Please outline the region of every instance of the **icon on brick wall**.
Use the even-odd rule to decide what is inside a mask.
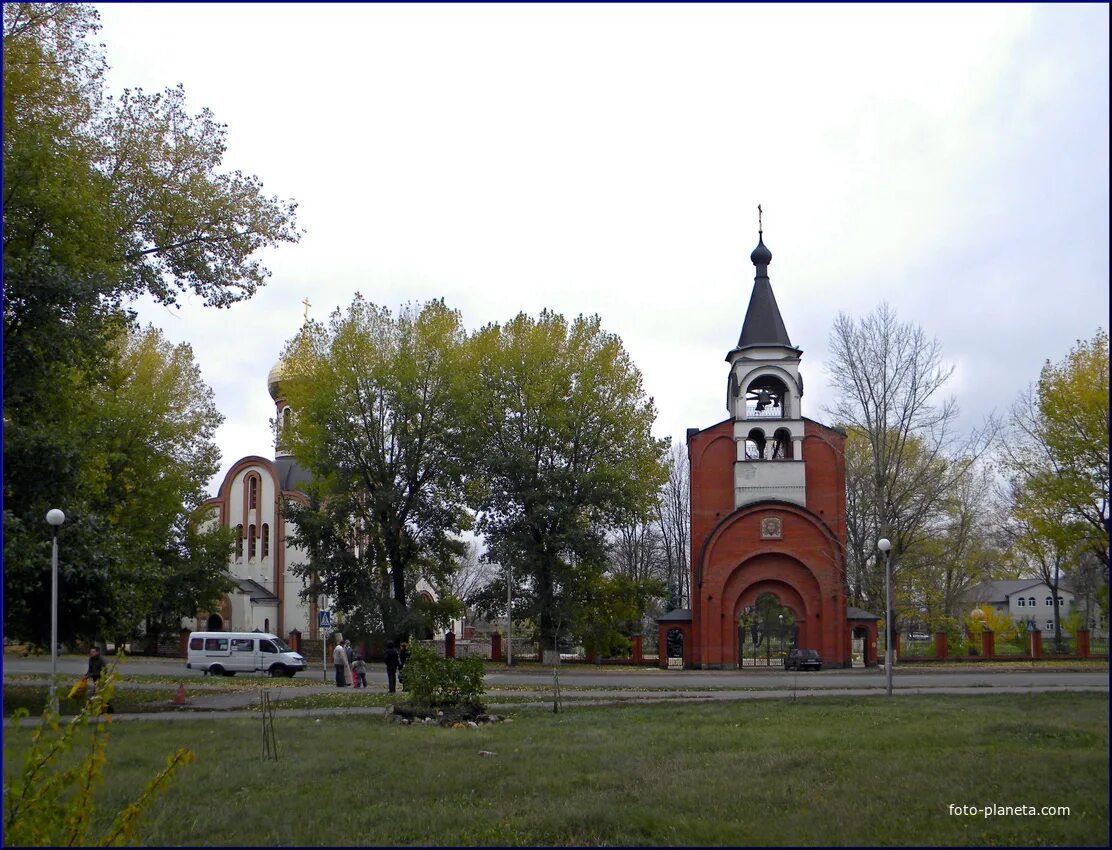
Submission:
[[[760,527],[760,535],[762,539],[781,539],[783,535],[782,532],[782,518],[775,516],[767,516],[762,519]]]

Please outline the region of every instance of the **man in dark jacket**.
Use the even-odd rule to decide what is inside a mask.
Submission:
[[[395,646],[394,641],[387,641],[385,653],[385,663],[388,681],[388,691],[393,694],[396,690],[396,679],[400,658],[399,653]]]
[[[86,673],[87,683],[87,695],[90,699],[95,695],[99,679],[105,666],[105,661],[95,646],[90,649],[89,654],[88,668]]]

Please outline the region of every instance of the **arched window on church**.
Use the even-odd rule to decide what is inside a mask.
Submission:
[[[248,508],[253,509],[257,508],[258,496],[258,490],[259,478],[253,475],[248,477],[248,489],[249,493],[248,500]]]
[[[256,557],[257,540],[256,533],[256,526],[252,523],[249,527],[248,550],[248,559],[250,560]]]
[[[262,528],[261,537],[261,556],[264,558],[268,557],[269,553],[269,525],[265,523],[260,527]]]
[[[774,436],[774,441],[771,455],[772,459],[792,459],[792,444],[791,433],[787,428],[776,429]]]
[[[292,423],[292,410],[289,406],[283,409],[282,416],[282,428],[285,429],[289,428]]]
[[[764,433],[761,429],[752,429],[747,436],[745,444],[745,456],[746,460],[763,460],[765,456],[766,439]]]
[[[235,557],[237,561],[242,560],[243,554],[243,525],[239,523],[236,528]]]

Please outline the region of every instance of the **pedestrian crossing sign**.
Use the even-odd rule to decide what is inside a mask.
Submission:
[[[321,630],[331,630],[332,626],[331,614],[330,610],[321,610],[318,614],[318,625]]]

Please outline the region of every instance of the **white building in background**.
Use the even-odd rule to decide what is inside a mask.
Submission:
[[[236,530],[236,544],[227,571],[237,587],[224,597],[219,611],[203,613],[194,619],[184,621],[182,626],[193,630],[270,632],[286,639],[291,631],[298,630],[304,639],[318,639],[318,602],[329,608],[329,599],[304,602],[300,596],[305,581],[293,573],[291,567],[306,560],[303,550],[286,542],[290,531],[284,520],[281,507],[287,499],[308,503],[303,488],[312,476],[278,442],[273,460],[253,454],[236,461],[224,478],[216,495],[202,503],[210,522]],[[282,396],[281,381],[283,370],[281,360],[268,372],[267,389],[275,402],[277,422],[288,426],[294,413]],[[423,579],[418,581],[417,591],[435,601],[437,591]],[[453,621],[451,630],[461,637],[462,621]]]
[[[1021,579],[988,581],[976,586],[965,595],[970,608],[983,604],[991,606],[996,613],[1009,616],[1013,620],[1025,624],[1033,622],[1038,629],[1045,632],[1052,632],[1054,628],[1054,597],[1048,584],[1040,579]],[[1058,589],[1059,617],[1063,620],[1077,610],[1083,610],[1083,601],[1078,599],[1070,587],[1066,578],[1061,578]],[[1089,613],[1092,621],[1089,625],[1093,637],[1105,634],[1105,628],[1098,605],[1094,602]]]

